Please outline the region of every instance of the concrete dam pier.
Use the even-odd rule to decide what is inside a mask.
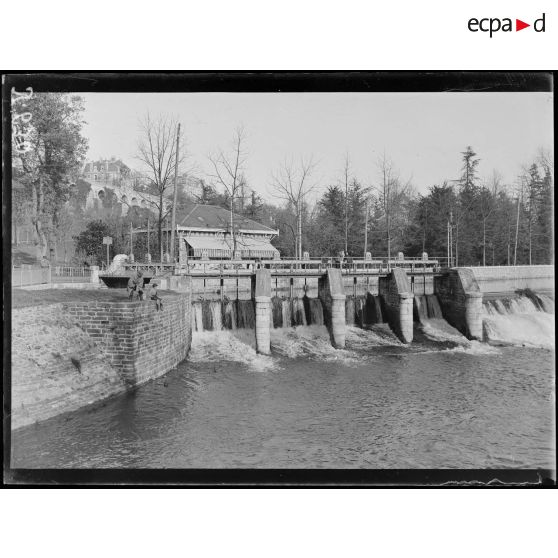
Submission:
[[[338,349],[344,348],[347,326],[367,327],[376,324],[386,323],[401,342],[407,344],[412,343],[415,324],[430,319],[447,322],[449,328],[471,340],[484,340],[483,318],[487,311],[482,299],[509,295],[526,289],[541,292],[553,291],[554,282],[554,266],[518,266],[491,268],[456,268],[432,274],[414,274],[398,267],[378,277],[371,289],[368,282],[364,295],[348,294],[347,279],[340,269],[330,268],[317,277],[317,296],[311,297],[305,291],[303,296],[272,296],[272,275],[268,269],[258,269],[251,276],[251,290],[249,299],[202,300],[193,302],[193,331],[223,329],[255,329],[256,351],[267,356],[271,352],[270,329],[303,325],[326,325],[332,346]],[[548,312],[549,303],[546,299],[540,303],[535,300],[534,307]]]

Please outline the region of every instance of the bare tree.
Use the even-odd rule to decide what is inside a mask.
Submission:
[[[296,167],[292,159],[289,161],[285,160],[276,172],[272,174],[272,185],[275,191],[275,196],[291,205],[294,209],[297,223],[295,259],[302,259],[302,218],[305,198],[316,186],[310,183],[312,172],[315,170],[316,164],[311,156],[307,161],[302,156],[299,163]]]
[[[405,183],[402,183],[395,169],[392,161],[388,158],[384,152],[382,156],[378,158],[377,165],[380,176],[380,182],[378,186],[371,187],[378,192],[378,196],[385,220],[385,228],[387,247],[387,251],[388,263],[391,259],[391,251],[393,224],[394,215],[397,215],[398,209],[411,190],[411,185],[410,180]]]
[[[364,235],[364,246],[363,257],[365,258],[368,251],[368,234],[370,211],[370,206],[376,202],[375,194],[370,192],[369,188],[367,195],[365,199],[365,212]]]
[[[549,149],[540,147],[538,151],[537,158],[536,162],[541,165],[544,171],[550,176],[551,180],[553,179],[553,175],[554,163],[552,153]]]
[[[141,136],[139,141],[137,159],[147,167],[147,176],[151,191],[156,197],[157,201],[153,204],[157,211],[158,246],[161,263],[163,259],[163,239],[162,235],[163,223],[173,205],[168,197],[172,192],[175,168],[184,160],[183,152],[177,154],[176,146],[177,128],[177,123],[174,118],[161,115],[154,118],[148,112],[140,122]]]
[[[231,147],[228,153],[220,149],[215,153],[208,156],[214,172],[210,174],[211,178],[218,184],[224,188],[226,194],[229,199],[230,209],[230,221],[229,225],[233,248],[233,257],[237,247],[237,237],[235,232],[234,213],[234,201],[243,191],[245,183],[245,179],[243,172],[246,164],[247,156],[244,146],[246,135],[243,127],[239,126],[235,131]]]
[[[344,190],[345,200],[344,225],[345,241],[344,246],[345,254],[348,255],[348,220],[349,198],[349,183],[350,165],[350,161],[348,151],[345,156],[343,171],[343,178],[342,178]]]

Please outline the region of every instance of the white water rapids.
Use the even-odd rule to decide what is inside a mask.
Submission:
[[[484,301],[483,307],[483,325],[485,338],[490,342],[511,345],[538,347],[552,349],[555,345],[554,301],[549,296],[541,294],[533,297],[522,296]]]
[[[482,355],[498,353],[494,345],[511,345],[550,348],[554,346],[554,309],[554,301],[546,295],[536,295],[535,299],[523,296],[485,301],[483,319],[485,338],[489,343],[469,340],[443,318],[438,299],[435,295],[415,296],[415,307],[419,330],[425,336],[417,339],[410,345],[403,345],[386,324],[377,324],[362,328],[347,324],[347,342],[345,350],[337,350],[332,347],[328,331],[324,325],[306,325],[301,299],[295,299],[296,305],[287,300],[277,301],[279,314],[283,313],[283,324],[290,324],[291,320],[301,324],[290,327],[271,328],[271,356],[259,355],[256,351],[254,330],[250,328],[238,328],[234,325],[236,319],[234,306],[228,303],[225,313],[232,312],[232,329],[225,329],[221,315],[221,303],[217,301],[208,302],[206,313],[211,314],[212,330],[202,330],[202,304],[194,304],[194,331],[189,361],[196,363],[229,361],[247,365],[251,370],[266,371],[281,368],[281,360],[305,358],[325,362],[338,362],[352,367],[369,359],[368,351],[384,351],[390,348],[400,353],[437,352],[441,351]]]

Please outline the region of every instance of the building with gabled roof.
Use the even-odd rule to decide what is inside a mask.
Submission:
[[[178,241],[178,247],[179,263],[184,263],[191,259],[205,260],[218,259],[275,259],[280,257],[279,251],[271,244],[271,240],[278,235],[278,231],[244,216],[233,214],[233,224],[234,236],[231,232],[231,216],[230,211],[222,207],[211,205],[195,204],[179,212],[176,219],[176,234]],[[166,227],[162,230],[168,235],[170,231],[170,227]],[[140,234],[148,231],[140,229]]]

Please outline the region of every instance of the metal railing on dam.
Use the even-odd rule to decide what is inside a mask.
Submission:
[[[147,262],[138,261],[124,264],[119,270],[113,273],[103,273],[101,277],[107,284],[119,281],[123,287],[131,271],[142,270],[147,281],[154,276],[162,277],[187,276],[192,279],[192,293],[203,298],[219,298],[248,299],[251,295],[251,282],[258,270],[269,270],[271,278],[271,286],[274,296],[292,296],[312,293],[317,290],[319,278],[324,276],[330,269],[336,269],[340,271],[346,292],[354,296],[368,292],[377,292],[379,277],[385,277],[395,269],[402,269],[410,276],[416,278],[412,280],[412,287],[418,281],[432,283],[433,277],[444,269],[440,263],[441,259],[408,258],[386,259],[376,259],[326,257],[320,258],[267,260],[247,259],[242,260],[220,259],[211,260],[191,259],[185,263]],[[422,295],[430,291],[423,287],[419,290]]]
[[[126,271],[139,270],[156,275],[170,274],[209,277],[222,277],[249,276],[259,269],[269,269],[272,276],[320,276],[333,268],[341,270],[342,275],[365,275],[375,276],[388,274],[394,269],[401,268],[412,274],[432,274],[442,270],[439,259],[431,259],[427,260],[419,258],[368,260],[361,258],[315,258],[303,260],[292,259],[270,260],[205,260],[193,259],[185,263],[165,263],[143,262],[126,263],[123,267]]]

